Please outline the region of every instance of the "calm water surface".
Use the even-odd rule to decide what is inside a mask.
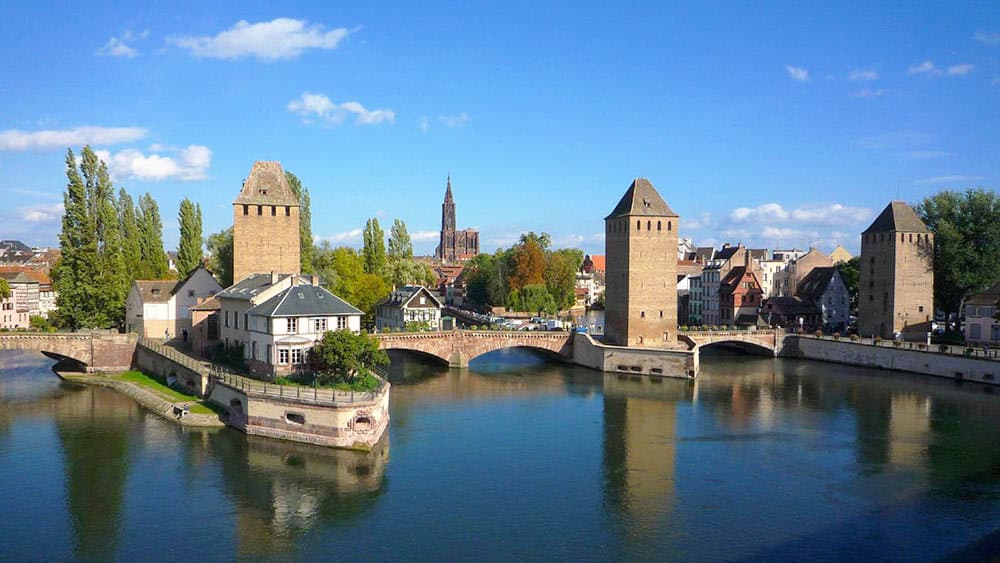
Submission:
[[[463,373],[429,366],[412,357],[395,356],[390,434],[372,454],[335,451],[247,437],[233,430],[189,431],[170,424],[110,390],[69,385],[53,374],[50,359],[28,352],[0,351],[0,560],[357,559],[486,560],[509,559],[636,560],[931,560],[952,555],[1000,529],[1000,395],[979,386],[824,364],[723,355],[703,358],[703,372],[698,381],[623,379],[580,368],[545,364],[524,352],[495,353]]]

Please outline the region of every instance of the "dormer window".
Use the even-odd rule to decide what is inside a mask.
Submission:
[[[151,290],[151,294],[154,295],[160,295],[160,289],[158,288],[154,288],[152,289]]]
[[[263,188],[259,189],[259,194],[263,196],[266,196],[267,194],[267,190],[266,188]]]

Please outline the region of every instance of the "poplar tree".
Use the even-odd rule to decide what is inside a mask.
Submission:
[[[73,151],[68,149],[66,159],[67,188],[64,197],[64,211],[59,239],[61,254],[52,271],[54,289],[57,293],[57,303],[61,318],[66,328],[75,329],[91,325],[92,312],[88,306],[88,295],[92,291],[96,276],[97,241],[92,219],[88,210],[86,189],[77,167],[77,162]]]
[[[168,260],[162,243],[162,226],[157,203],[148,192],[139,198],[139,208],[138,221],[141,238],[140,249],[141,261],[138,279],[165,279],[169,273]]]
[[[285,171],[286,179],[295,196],[299,200],[300,208],[300,268],[302,273],[315,273],[315,269],[313,257],[314,249],[311,227],[311,202],[308,188],[303,188],[301,182],[295,174]]]
[[[388,243],[388,257],[391,259],[413,259],[413,249],[410,236],[409,235],[405,223],[399,219],[395,219],[390,231],[390,237]]]
[[[377,218],[371,218],[366,223],[363,233],[363,246],[362,255],[364,259],[364,272],[377,275],[383,275],[386,267],[386,258],[385,239],[384,232],[380,226]]]
[[[231,228],[209,235],[206,244],[209,255],[209,269],[223,287],[228,287],[234,283],[233,276],[234,267],[233,262],[233,229]]]
[[[113,186],[106,166],[88,146],[83,149],[83,164],[82,169],[88,186],[92,185],[93,200],[91,207],[94,209],[98,248],[98,255],[95,300],[95,327],[122,327],[124,320],[125,301],[131,281],[130,274],[125,268],[122,237]]]
[[[141,260],[141,238],[134,201],[123,187],[119,192],[117,203],[117,210],[122,242],[122,251],[125,271],[133,276],[139,271]]]
[[[202,223],[200,205],[196,205],[187,198],[180,203],[179,216],[180,239],[177,254],[177,268],[179,277],[183,278],[200,265],[203,257],[202,246]]]

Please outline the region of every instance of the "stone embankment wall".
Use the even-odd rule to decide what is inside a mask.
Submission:
[[[271,395],[265,396],[243,390],[221,381],[215,381],[210,392],[210,400],[228,410],[228,424],[245,432],[249,435],[262,436],[325,446],[363,450],[370,450],[377,444],[388,428],[389,418],[388,406],[390,386],[387,382],[371,400],[336,403],[318,403],[292,396],[282,398]]]
[[[576,333],[573,345],[573,363],[606,372],[684,378],[693,377],[697,374],[699,366],[697,354],[690,351],[610,346],[596,342],[589,334]]]
[[[132,383],[110,379],[106,377],[90,375],[84,376],[65,374],[60,375],[68,381],[111,388],[131,398],[157,415],[185,426],[198,427],[220,427],[224,426],[216,414],[203,414],[189,413],[182,417],[178,417],[175,413],[175,407],[181,406],[167,401],[150,391]]]
[[[914,350],[884,346],[876,346],[844,340],[837,341],[799,336],[787,336],[779,355],[783,357],[790,357],[846,364],[865,367],[903,371],[961,380],[995,384],[1000,383],[1000,361],[972,358],[926,350]]]
[[[176,377],[179,384],[187,393],[201,397],[206,396],[209,381],[209,377],[202,372],[183,364],[196,361],[185,356],[181,359],[182,353],[164,346],[148,345],[138,345],[135,351],[134,366],[144,373],[157,375],[165,379],[171,376]]]

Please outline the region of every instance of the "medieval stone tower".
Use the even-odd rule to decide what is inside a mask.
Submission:
[[[626,346],[660,346],[671,345],[676,341],[677,321],[677,257],[679,216],[673,212],[649,181],[643,178],[636,178],[612,212],[605,219],[606,243],[605,337],[608,342]]]
[[[859,332],[865,336],[893,337],[895,332],[904,332],[915,338],[930,330],[929,325],[934,313],[933,290],[934,281],[933,266],[934,235],[906,203],[893,200],[861,235],[860,277],[858,303],[859,313]]]
[[[299,202],[286,180],[284,172],[279,162],[269,161],[257,161],[253,165],[239,195],[233,203],[234,214],[233,227],[233,253],[234,283],[254,273],[271,273],[300,274],[300,259]]]

